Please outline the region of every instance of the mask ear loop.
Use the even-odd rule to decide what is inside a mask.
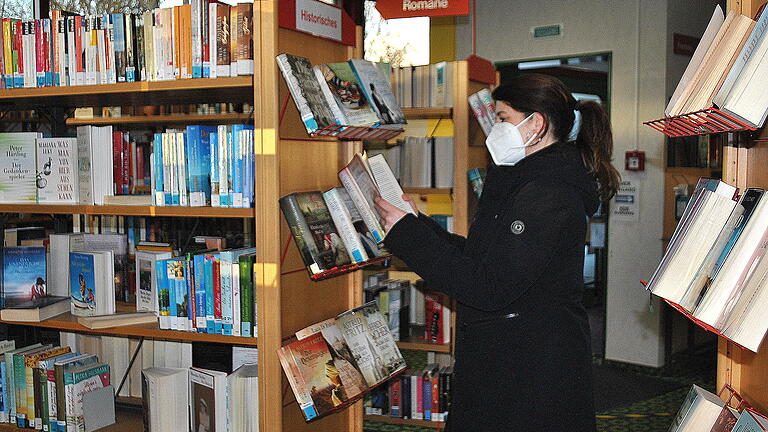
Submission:
[[[526,147],[538,144],[543,139],[543,135],[538,137],[538,139],[535,137],[544,131],[543,130],[536,133],[536,134],[529,138],[525,145]],[[527,118],[522,121],[517,125],[515,126],[518,127],[522,125],[522,124],[526,122],[534,116],[535,112],[532,112]],[[535,138],[535,142],[531,142],[534,140]]]

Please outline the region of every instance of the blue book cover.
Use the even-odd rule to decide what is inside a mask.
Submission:
[[[219,171],[218,167],[219,163],[218,146],[218,132],[212,132],[209,136],[210,158],[209,156],[210,166],[210,170],[209,174],[211,194],[211,205],[216,207],[220,206],[219,175]]]
[[[233,164],[233,156],[232,152],[233,144],[232,130],[230,126],[226,130],[226,136],[224,140],[226,155],[226,169],[228,180],[229,180],[227,190],[220,190],[220,199],[222,207],[228,207],[232,206],[232,196],[234,179],[232,178],[234,173]]]
[[[162,161],[163,154],[162,149],[162,133],[155,133],[153,141],[152,150],[151,176],[154,183],[153,200],[154,205],[160,206],[165,205],[164,194],[163,166]]]
[[[167,275],[169,282],[169,292],[171,325],[173,329],[183,329],[185,325],[180,325],[182,320],[186,318],[186,308],[185,297],[186,285],[184,269],[184,258],[175,258],[168,261],[167,266]]]
[[[211,160],[210,137],[211,133],[216,131],[216,127],[192,125],[187,127],[188,153],[188,188],[190,195],[190,204],[193,206],[204,206],[210,204],[210,168]]]
[[[205,287],[205,299],[206,333],[215,333],[214,306],[214,283],[213,266],[216,259],[216,255],[206,255],[204,263]]]
[[[194,280],[195,304],[195,312],[196,321],[194,326],[198,332],[203,333],[207,332],[206,313],[206,302],[205,273],[204,268],[205,258],[204,254],[194,255],[193,262],[195,276]]]
[[[6,374],[6,364],[3,360],[0,364],[0,386],[2,389],[0,393],[1,400],[0,401],[0,410],[4,413],[8,413],[9,409],[7,402],[8,398],[8,391],[6,383],[7,379]]]
[[[95,296],[96,290],[95,260],[93,255],[88,253],[80,253],[72,252],[70,255],[70,296],[73,315],[82,316],[92,315],[95,313],[97,300]]]
[[[156,275],[158,291],[158,303],[160,327],[162,329],[170,329],[170,297],[169,282],[167,274],[168,260],[158,260],[156,263],[157,267],[156,271]]]
[[[123,13],[112,13],[113,31],[113,45],[115,53],[115,63],[113,66],[115,69],[115,73],[117,82],[126,82],[126,69],[127,63],[124,18]]]
[[[424,420],[431,420],[432,398],[432,385],[431,381],[425,377],[423,381],[423,404]]]
[[[195,322],[193,322],[193,316],[194,318],[196,313],[195,292],[195,277],[192,254],[187,254],[185,261],[185,297],[187,317],[186,330],[191,331],[196,331]]]
[[[3,296],[26,300],[47,296],[46,265],[46,253],[44,247],[9,247],[3,249],[2,257],[3,265]]]
[[[240,132],[243,125],[232,125],[231,136],[229,151],[229,171],[231,174],[231,189],[230,206],[235,207],[242,207],[243,177],[243,172],[241,163],[242,159],[240,136]]]

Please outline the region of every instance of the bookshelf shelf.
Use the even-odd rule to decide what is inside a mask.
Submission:
[[[453,108],[403,108],[402,110],[407,119],[435,119],[452,118],[453,114]]]
[[[739,131],[754,130],[756,129],[721,111],[714,107],[704,110],[672,117],[667,117],[642,123],[664,134],[669,137],[680,137]]]
[[[159,125],[175,123],[185,123],[189,124],[202,123],[226,123],[247,122],[252,121],[252,114],[234,113],[229,113],[225,114],[182,114],[160,115],[134,116],[112,117],[76,118],[70,118],[65,121],[68,126],[92,125]]]
[[[25,204],[0,204],[0,213],[62,214],[107,215],[138,216],[194,217],[221,218],[254,218],[254,212],[252,208],[199,207],[159,206],[104,205],[100,206],[92,205],[63,205]]]
[[[426,351],[428,352],[451,353],[451,344],[438,344],[426,342],[423,338],[414,337],[410,337],[397,342],[398,347],[403,350]]]
[[[430,194],[450,194],[453,192],[452,188],[403,188],[404,193],[425,195]]]
[[[197,342],[210,342],[248,346],[257,346],[257,338],[253,338],[212,334],[159,329],[157,323],[96,329],[91,329],[78,323],[77,318],[69,313],[65,313],[41,322],[17,322],[0,320],[3,324],[40,327],[80,333],[134,337],[144,337],[152,339]]]
[[[144,430],[143,415],[143,410],[133,402],[125,405],[121,404],[123,398],[119,398],[118,402],[115,407],[115,411],[116,423],[98,430],[101,432],[114,432],[137,431]],[[0,423],[0,432],[18,432],[34,430],[32,429],[19,428],[11,424],[5,423]]]
[[[8,89],[0,90],[0,103],[10,105],[9,110],[33,106],[85,106],[114,105],[118,100],[120,105],[148,105],[166,103],[180,104],[189,101],[202,100],[211,101],[212,91],[218,100],[224,100],[232,102],[253,100],[253,76],[248,76],[209,79],[205,78],[168,81],[123,83],[77,86]]]
[[[403,418],[392,417],[380,415],[365,415],[363,420],[374,422],[403,425],[423,427],[429,427],[438,429],[442,429],[445,425],[445,423],[441,422],[425,420],[403,419]]]

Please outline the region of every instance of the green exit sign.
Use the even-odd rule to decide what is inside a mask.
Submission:
[[[561,31],[561,25],[556,23],[555,25],[551,25],[535,27],[532,29],[533,37],[536,38],[545,38],[556,37],[561,36],[562,32]]]

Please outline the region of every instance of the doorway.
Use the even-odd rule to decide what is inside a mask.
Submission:
[[[611,52],[559,57],[497,62],[496,68],[500,75],[500,85],[519,75],[529,73],[539,73],[553,76],[561,80],[577,99],[588,99],[601,103],[610,116],[611,62]],[[607,272],[608,219],[607,202],[603,202],[588,224],[588,234],[585,240],[584,293],[584,304],[588,312],[592,336],[592,348],[594,356],[605,357],[605,343]]]

